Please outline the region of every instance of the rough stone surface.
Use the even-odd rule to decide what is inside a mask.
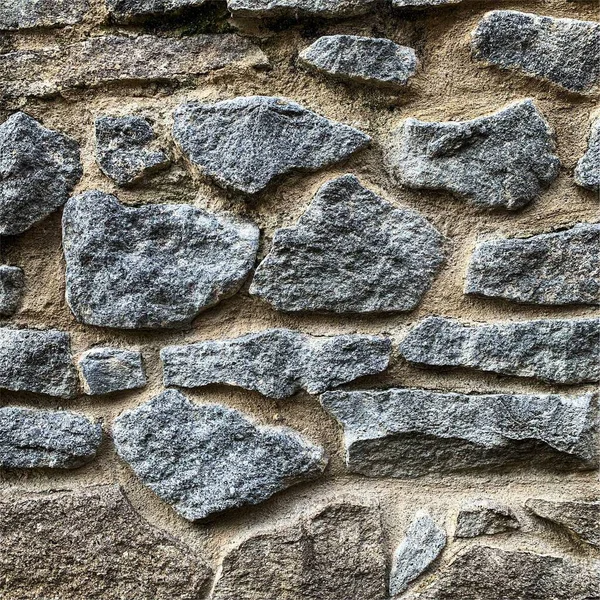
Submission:
[[[596,192],[600,192],[600,118],[596,118],[591,127],[588,142],[588,148],[586,152],[578,162],[575,171],[575,182],[581,186]]]
[[[551,17],[508,10],[497,10],[487,13],[479,23],[472,35],[472,52],[474,58],[507,69],[517,70],[527,75],[546,80],[573,92],[585,93],[590,91],[600,83],[600,24],[596,22]]]
[[[537,197],[558,175],[560,162],[555,153],[553,132],[531,100],[527,99],[510,105],[493,114],[468,121],[426,122],[411,118],[406,119],[392,134],[386,153],[387,170],[402,184],[417,189],[446,190],[482,208],[519,209]]]
[[[121,600],[125,598],[140,600],[197,600],[212,574],[204,562],[189,549],[149,524],[136,513],[117,486],[100,486],[74,491],[16,496],[13,492],[0,499],[0,537],[2,544],[0,555],[0,578],[4,590],[10,590],[7,600],[47,599],[74,600]]]
[[[447,5],[458,4],[464,0],[392,0],[392,6],[399,8],[410,7],[425,7]]]
[[[51,27],[71,25],[81,22],[89,7],[89,0],[3,0],[0,4],[0,30],[12,30],[43,27]]]
[[[58,208],[66,202],[70,192],[82,176],[79,149],[77,143],[69,137],[46,128],[34,119],[19,111],[10,117],[0,126],[0,235],[15,235],[23,232]]]
[[[350,471],[369,476],[405,478],[440,472],[456,472],[485,468],[532,467],[548,470],[575,470],[595,468],[598,464],[596,413],[592,394],[571,398],[555,395],[469,395],[410,389],[391,389],[382,391],[328,392],[321,396],[321,404],[343,425],[346,465]]]
[[[247,538],[225,556],[220,575],[215,584],[212,600],[289,600],[301,598],[305,600],[384,600],[386,596],[386,552],[379,511],[375,506],[361,505],[351,500],[333,503],[303,518],[286,528],[258,533]]]
[[[11,316],[16,312],[19,306],[24,289],[24,274],[22,269],[18,267],[5,265],[0,265],[0,316]]]
[[[311,16],[325,18],[333,18],[353,16],[370,12],[377,0],[227,0],[227,6],[236,16],[260,18],[277,17],[286,17]]]
[[[221,185],[249,194],[261,191],[275,178],[293,171],[314,171],[342,160],[370,143],[369,136],[351,127],[323,117],[287,99],[263,96],[250,96],[210,104],[193,102],[180,105],[174,112],[173,136],[190,163]]]
[[[477,537],[483,535],[492,535],[518,529],[520,528],[520,523],[513,511],[506,505],[490,499],[476,499],[463,502],[460,507],[457,517],[455,533],[455,537],[460,538],[468,538]]]
[[[537,235],[524,239],[509,239],[485,241],[477,245],[469,263],[466,280],[465,293],[495,298],[502,298],[519,302],[549,305],[584,304],[600,304],[600,224],[579,224],[565,231]]]
[[[165,347],[161,352],[164,370],[164,386],[196,387],[216,383],[223,383],[257,391],[269,397],[280,399],[289,397],[302,388],[313,394],[320,393],[361,376],[378,373],[387,368],[391,349],[391,341],[384,337],[361,335],[345,335],[329,337],[315,337],[287,329],[272,329],[232,339],[202,342],[190,345]]]
[[[105,0],[106,5],[110,19],[120,23],[126,23],[137,18],[142,17],[167,13],[190,7],[196,7],[206,3],[208,0]]]
[[[405,311],[415,308],[431,284],[443,260],[442,237],[427,220],[411,210],[397,208],[361,185],[354,176],[346,175],[327,183],[318,191],[311,204],[295,226],[277,230],[269,253],[256,270],[249,292],[259,296],[281,311],[320,311],[342,313]]]
[[[79,358],[78,365],[82,376],[84,387],[84,392],[89,395],[105,394],[116,391],[140,388],[146,386],[146,377],[142,362],[142,356],[140,352],[115,348],[94,348],[86,352]]]
[[[428,317],[411,330],[400,345],[400,352],[407,361],[430,366],[459,366],[516,376],[531,377],[550,382],[569,384],[599,381],[600,377],[600,319],[562,319],[509,322],[475,325],[465,325],[455,320],[441,317]]]
[[[238,411],[219,405],[196,406],[177,391],[168,390],[138,408],[125,412],[114,422],[113,435],[118,454],[131,466],[143,483],[188,520],[199,520],[229,509],[260,503],[274,494],[295,484],[318,477],[328,463],[324,450],[305,440],[292,430],[281,427],[256,426]]]
[[[70,199],[63,214],[63,243],[66,262],[67,301],[77,319],[85,324],[124,328],[163,328],[188,326],[198,313],[236,292],[253,266],[258,245],[259,231],[254,224],[229,214],[215,215],[189,205],[156,204],[133,208],[121,205],[115,197],[95,190]]]

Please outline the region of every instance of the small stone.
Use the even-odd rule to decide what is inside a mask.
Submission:
[[[73,25],[82,21],[89,8],[88,0],[4,0],[0,5],[0,30],[12,30],[45,27],[53,27]]]
[[[277,230],[269,253],[256,270],[249,292],[260,297],[281,311],[317,311],[347,313],[406,311],[414,309],[430,286],[443,261],[442,236],[427,220],[411,209],[397,208],[361,185],[353,175],[346,175],[322,185],[306,211],[295,226]]]
[[[468,121],[426,122],[409,117],[392,134],[386,153],[387,170],[403,185],[411,188],[448,191],[478,207],[514,210],[521,208],[537,197],[558,176],[560,161],[556,155],[553,132],[531,100],[527,99],[510,105],[493,114]]]
[[[79,150],[77,143],[69,137],[46,128],[34,119],[19,111],[10,117],[0,126],[0,235],[16,235],[28,229],[35,223],[43,219],[66,202],[70,193],[82,175]]]
[[[592,123],[588,141],[588,148],[585,154],[578,162],[575,171],[575,182],[582,187],[598,192],[600,191],[600,118],[598,118]]]
[[[399,45],[388,39],[364,37],[349,35],[323,36],[299,54],[302,63],[309,67],[339,79],[374,85],[400,87],[405,86],[417,70],[417,60],[415,52],[412,48]]]
[[[199,312],[236,293],[254,264],[258,247],[259,231],[255,224],[228,213],[215,215],[186,204],[154,204],[135,208],[122,205],[114,196],[98,191],[93,191],[71,198],[65,208],[63,216],[63,244],[66,262],[67,301],[77,320],[85,324],[129,329],[187,327]]]
[[[410,331],[400,346],[400,353],[409,362],[433,366],[458,366],[522,377],[532,377],[546,381],[567,384],[594,382],[600,380],[600,362],[598,358],[600,334],[600,319],[556,319],[474,325],[465,325],[453,319],[438,317],[429,317],[422,321]]]
[[[392,6],[397,8],[414,7],[426,7],[448,5],[459,4],[464,0],[392,0]]]
[[[18,267],[5,265],[0,265],[0,316],[11,316],[16,312],[19,306],[24,289],[24,274],[22,269]]]
[[[85,393],[89,395],[105,394],[117,391],[133,389],[144,387],[147,382],[142,362],[142,356],[140,352],[113,348],[94,348],[85,352],[79,360],[78,365],[82,375]]]
[[[283,427],[256,426],[241,413],[221,405],[196,406],[176,390],[168,390],[144,404],[119,416],[113,426],[113,436],[118,454],[130,465],[142,482],[186,519],[193,521],[203,519],[226,510],[260,503],[278,492],[298,483],[318,477],[327,465],[327,459],[323,449],[307,441],[294,431]]]
[[[295,171],[315,171],[343,160],[370,143],[369,136],[351,127],[323,117],[291,101],[281,98],[262,96],[250,96],[209,104],[193,102],[180,105],[174,112],[173,137],[190,163],[219,184],[249,194],[260,192],[276,177]]]
[[[110,19],[115,22],[120,23],[127,23],[137,18],[164,14],[177,11],[185,8],[196,7],[205,4],[208,0],[105,0],[106,5]]]
[[[502,298],[518,302],[549,305],[586,304],[600,304],[600,224],[581,224],[565,231],[537,235],[524,239],[509,239],[485,241],[477,245],[469,263],[466,280],[465,293],[494,298]]]
[[[518,519],[512,510],[508,506],[490,499],[477,499],[465,501],[461,504],[457,518],[455,533],[455,537],[460,538],[471,538],[483,535],[492,535],[509,531],[519,529],[521,525]]]
[[[355,16],[367,13],[375,6],[377,0],[227,0],[228,8],[235,16],[252,18],[287,17],[311,16],[323,18],[335,18]]]

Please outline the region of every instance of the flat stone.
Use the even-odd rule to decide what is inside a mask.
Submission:
[[[287,99],[263,96],[237,97],[212,104],[193,102],[180,105],[174,112],[173,136],[183,153],[194,167],[220,185],[251,195],[261,191],[275,178],[294,171],[315,171],[343,160],[369,144],[370,137],[350,126],[325,118]]]
[[[592,394],[572,398],[555,395],[470,395],[411,389],[391,389],[382,391],[327,392],[321,396],[321,404],[343,426],[346,464],[350,472],[376,477],[413,478],[431,473],[460,472],[478,469],[538,468],[553,471],[594,469],[598,464],[598,451],[594,438],[597,426]]]
[[[361,185],[353,175],[346,175],[327,183],[318,191],[311,204],[295,226],[276,230],[269,253],[256,270],[249,292],[260,297],[281,311],[314,311],[348,313],[407,311],[415,308],[431,285],[443,261],[442,236],[427,220],[414,211],[404,208],[397,208]]]
[[[78,362],[84,385],[84,392],[89,395],[105,394],[117,391],[133,389],[144,387],[147,382],[142,362],[142,356],[140,352],[115,348],[105,347],[101,348],[94,348],[83,353]]]
[[[427,7],[458,4],[464,0],[392,0],[392,6],[397,8],[412,7]]]
[[[489,499],[473,499],[462,502],[457,517],[455,533],[455,537],[460,538],[471,538],[483,535],[492,535],[509,531],[519,529],[521,525],[518,519],[510,507],[496,501]]]
[[[228,8],[235,16],[252,18],[289,17],[310,16],[324,18],[334,18],[355,16],[367,13],[375,6],[377,0],[227,0]]]
[[[598,192],[600,191],[600,118],[597,118],[592,124],[588,141],[588,148],[586,152],[578,162],[575,171],[575,182],[582,187]]]
[[[83,174],[78,145],[73,139],[44,127],[34,119],[21,112],[17,112],[7,119],[0,127],[0,235],[13,235],[21,233],[56,210],[66,202],[70,193]]]
[[[2,553],[0,563],[0,579],[14,600],[29,598],[71,600],[121,600],[128,598],[139,600],[197,600],[213,575],[205,563],[189,548],[179,543],[169,535],[152,526],[137,514],[117,486],[98,486],[75,491],[20,495],[11,492],[0,499],[0,537],[2,541]]]
[[[518,302],[549,305],[586,304],[600,304],[600,224],[581,224],[565,231],[537,235],[524,239],[519,238],[486,241],[477,245],[469,263],[466,280],[465,293],[494,298],[502,298]]]
[[[255,224],[228,213],[216,215],[186,204],[154,204],[135,208],[122,205],[114,196],[94,190],[71,198],[65,208],[63,216],[63,244],[66,262],[66,298],[77,320],[85,324],[129,329],[187,327],[198,313],[237,292],[253,265],[258,247],[259,231]]]
[[[176,390],[168,390],[144,404],[119,416],[113,426],[113,437],[118,454],[130,465],[141,481],[163,500],[172,505],[180,515],[189,520],[200,520],[229,509],[260,503],[278,492],[298,483],[316,478],[321,474],[328,462],[323,449],[307,441],[294,431],[283,427],[257,426],[236,410],[220,405],[194,405]]]
[[[417,70],[417,60],[415,52],[412,48],[399,45],[388,39],[345,35],[322,36],[298,55],[304,65],[339,79],[374,85],[400,87],[405,86]]]
[[[380,513],[377,507],[359,504],[355,501],[348,500],[335,502],[297,520],[289,526],[257,533],[237,544],[224,559],[210,600],[273,600],[278,599],[327,600],[382,600],[386,599],[386,551]]]
[[[24,291],[24,273],[22,269],[18,267],[5,265],[0,265],[0,316],[11,316],[17,311]]]
[[[600,319],[564,319],[540,320],[473,325],[466,325],[452,319],[439,317],[430,317],[423,320],[408,333],[400,347],[400,354],[410,362],[433,366],[458,366],[522,377],[531,377],[550,382],[572,384],[598,381],[600,377],[600,363],[598,359],[600,332]]]
[[[163,362],[165,387],[178,386],[190,388],[218,383],[238,386],[250,390],[255,390],[271,398],[281,399],[291,396],[302,388],[312,394],[320,393],[362,376],[382,372],[388,367],[391,345],[389,338],[367,335],[344,335],[328,337],[315,337],[287,329],[271,329],[232,339],[202,342],[183,346],[172,346],[162,349],[160,355]]]
[[[392,133],[385,155],[388,171],[401,184],[411,188],[434,190],[446,190],[478,207],[514,210],[521,208],[537,197],[558,176],[560,161],[556,155],[553,132],[531,100],[527,99],[510,105],[493,114],[468,121],[428,122],[409,117]]]
[[[106,7],[111,20],[120,23],[127,23],[137,18],[164,14],[177,11],[185,8],[196,7],[205,4],[208,0],[105,0]]]
[[[12,30],[43,27],[53,27],[71,25],[81,22],[89,8],[88,0],[5,0],[0,5],[0,30]]]

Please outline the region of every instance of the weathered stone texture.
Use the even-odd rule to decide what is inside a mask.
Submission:
[[[84,392],[89,395],[105,394],[116,391],[140,388],[146,386],[146,377],[142,362],[142,356],[140,352],[107,347],[105,348],[94,348],[86,352],[79,358],[78,365],[82,376],[84,387]]]
[[[518,529],[520,528],[520,523],[516,516],[510,507],[496,501],[489,499],[475,499],[466,501],[461,504],[457,517],[454,537],[461,538],[470,538],[485,535],[492,535]]]
[[[227,0],[227,6],[236,16],[262,18],[287,16],[287,17],[310,16],[325,18],[332,18],[345,17],[363,14],[369,12],[376,3],[376,0]]]
[[[0,30],[12,30],[45,27],[51,27],[71,25],[81,22],[89,8],[89,0],[3,0],[0,4]]]
[[[592,124],[588,141],[588,148],[586,152],[578,162],[575,171],[575,182],[579,185],[593,191],[600,192],[600,118],[596,118]]]
[[[392,0],[392,6],[399,8],[410,7],[425,7],[447,5],[458,4],[464,0]]]
[[[137,18],[173,12],[184,8],[195,7],[205,4],[208,0],[105,0],[106,7],[111,20],[121,23],[126,23]]]
[[[22,269],[18,267],[5,265],[0,265],[0,317],[12,316],[17,310],[21,301],[24,289],[24,274]]]

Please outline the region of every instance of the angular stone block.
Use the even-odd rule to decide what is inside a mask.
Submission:
[[[335,18],[355,16],[369,12],[376,3],[376,0],[227,0],[228,9],[236,16],[253,18],[286,17],[298,18],[300,16],[304,16],[324,18]]]
[[[110,20],[120,23],[127,23],[137,18],[160,15],[180,10],[185,8],[196,7],[205,4],[208,0],[105,0],[106,6]]]
[[[0,30],[13,30],[44,27],[57,27],[77,24],[82,21],[89,8],[89,0],[4,0],[0,5]]]
[[[0,265],[0,316],[11,316],[16,312],[20,304],[24,289],[24,274],[22,269],[18,267],[5,265]]]
[[[591,127],[588,140],[588,148],[585,154],[578,162],[575,171],[575,182],[582,187],[598,192],[600,191],[600,118],[596,118]]]
[[[89,395],[105,394],[117,391],[133,389],[144,387],[147,382],[142,362],[142,354],[138,351],[133,351],[107,347],[103,348],[94,348],[83,353],[78,362],[84,385],[84,392]]]
[[[490,499],[471,499],[461,503],[456,522],[455,537],[460,538],[471,538],[483,535],[492,535],[518,529],[521,527],[520,523],[513,511],[506,505]]]

